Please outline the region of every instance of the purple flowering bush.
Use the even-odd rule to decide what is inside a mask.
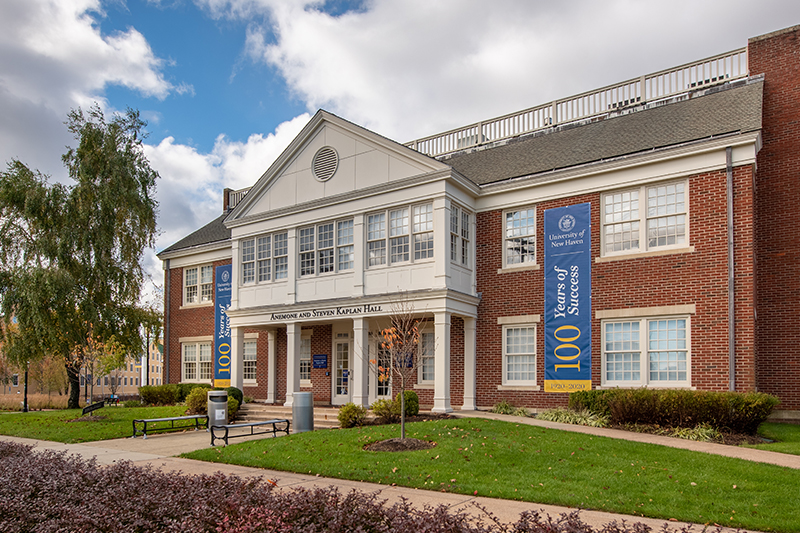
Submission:
[[[95,461],[51,451],[34,451],[28,446],[0,441],[0,531],[6,533],[37,532],[209,532],[218,533],[305,532],[330,533],[360,532],[433,533],[593,533],[593,529],[579,520],[577,512],[555,519],[525,512],[515,524],[502,524],[485,512],[483,520],[463,513],[451,513],[445,506],[417,509],[405,501],[389,506],[376,495],[354,491],[344,495],[332,488],[325,489],[280,491],[261,479],[246,479],[221,474],[192,476],[164,472],[123,462],[108,466],[98,466]],[[646,533],[650,529],[643,524],[613,523],[602,528],[602,533]]]

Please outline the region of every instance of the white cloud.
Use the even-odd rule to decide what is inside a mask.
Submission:
[[[747,45],[746,38],[777,29],[800,17],[800,3],[788,0],[764,0],[756,10],[748,0],[711,1],[679,0],[646,3],[630,0],[546,2],[459,0],[372,0],[363,9],[335,17],[319,11],[320,2],[275,2],[267,0],[196,0],[215,17],[239,18],[249,24],[245,48],[252,59],[277,67],[297,96],[313,111],[320,106],[399,141],[403,141],[532,106]]]

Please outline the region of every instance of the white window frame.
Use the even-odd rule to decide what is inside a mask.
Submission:
[[[298,228],[297,234],[298,248],[297,254],[298,260],[298,277],[304,278],[329,275],[353,270],[354,266],[354,218],[326,221],[310,226]]]
[[[502,227],[503,235],[503,268],[512,269],[529,267],[537,264],[537,246],[538,242],[537,235],[537,208],[534,204],[514,209],[505,210],[503,213]],[[526,243],[525,246],[532,246],[532,252],[520,254],[522,259],[518,262],[511,262],[510,257],[509,250],[513,249],[511,243],[525,238],[532,239],[533,243]],[[522,221],[523,215],[526,221],[532,220],[532,226],[530,223],[523,225],[521,223],[515,223],[515,220]]]
[[[300,378],[301,386],[306,387],[311,387],[312,351],[312,331],[308,331],[301,331],[301,345],[299,357]]]
[[[181,382],[194,383],[210,383],[213,379],[213,340],[181,342]],[[201,373],[201,364],[205,367],[210,361],[210,376],[205,368]],[[190,361],[186,352],[193,352]],[[205,359],[206,352],[210,355],[210,359]],[[208,378],[200,378],[203,374],[208,375]],[[193,369],[193,375],[187,370],[191,368]],[[201,353],[203,357],[201,361]]]
[[[435,381],[435,334],[433,331],[422,329],[420,333],[418,349],[418,384],[425,385],[432,385]]]
[[[248,339],[243,341],[243,383],[247,385],[254,386],[257,382],[257,340],[253,339]]]
[[[684,249],[690,247],[689,208],[689,184],[687,179],[645,184],[639,187],[611,191],[601,196],[601,256],[605,257]],[[668,221],[672,216],[676,219],[671,227],[683,228],[683,237],[675,235],[673,243],[651,244],[648,230],[652,221]],[[606,249],[610,245],[607,228],[622,224],[631,226],[612,233],[616,235],[621,234],[624,242],[630,242],[636,239],[636,246],[620,244],[619,249],[613,250]],[[682,196],[683,210],[679,210],[677,204],[672,210],[666,203],[651,205],[653,192],[655,197],[668,199],[674,194],[678,205],[678,196]],[[667,189],[673,187],[682,188],[682,192],[667,193]],[[612,207],[620,205],[620,210],[616,212]],[[669,240],[668,235],[655,238]],[[633,224],[638,224],[638,229],[633,228]],[[679,217],[683,217],[683,222],[678,221]],[[635,201],[632,197],[634,193],[637,197]],[[636,201],[636,207],[631,206]],[[662,191],[665,195],[658,195]]]
[[[251,237],[240,240],[239,247],[240,269],[241,273],[240,286],[279,282],[288,279],[288,232],[278,232],[269,234]]]
[[[537,386],[538,370],[537,335],[538,333],[537,324],[533,323],[514,324],[504,325],[502,329],[502,385],[507,386]],[[533,370],[533,379],[509,379],[509,357],[515,357],[517,356],[528,357],[532,358]],[[508,339],[509,330],[527,330],[528,334],[532,334],[532,350],[523,352],[516,350],[510,354]],[[530,369],[526,372],[530,373]]]
[[[367,214],[367,239],[366,268],[384,267],[401,264],[408,264],[435,260],[435,230],[433,201],[414,204],[395,206],[388,209]]]
[[[182,297],[184,306],[192,306],[213,305],[214,267],[210,264],[184,267],[182,283],[183,287],[183,293]]]
[[[453,203],[450,213],[450,259],[451,263],[462,266],[469,269],[471,265],[470,247],[471,235],[471,217],[474,215],[467,210]]]
[[[636,388],[640,387],[659,388],[690,388],[692,380],[691,369],[692,362],[691,343],[691,316],[682,314],[678,315],[629,317],[608,319],[601,320],[601,348],[602,352],[601,373],[601,387]],[[674,360],[675,368],[670,370],[671,361],[667,360],[667,366],[659,372],[676,373],[685,372],[685,379],[665,380],[651,380],[650,355],[655,352],[676,352]],[[633,368],[626,368],[627,361],[619,361],[623,364],[614,374],[623,374],[623,379],[608,379],[609,354],[632,354],[639,353],[639,379],[624,379],[624,373],[634,371]],[[634,345],[613,346],[612,341],[625,342],[625,338],[607,339],[607,325],[637,323],[639,330],[638,350]],[[684,339],[679,339],[676,331],[675,339],[662,339],[656,342],[662,345],[652,345],[650,339],[650,327],[652,323],[669,326],[669,321],[684,321]],[[679,353],[685,353],[685,361],[679,361]],[[668,328],[665,336],[669,336]]]

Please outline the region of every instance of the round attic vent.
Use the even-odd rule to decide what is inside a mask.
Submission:
[[[339,158],[337,153],[333,147],[326,146],[319,149],[315,155],[312,162],[312,170],[315,177],[321,181],[327,181],[334,175],[338,167]]]

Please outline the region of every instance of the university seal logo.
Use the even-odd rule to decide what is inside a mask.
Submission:
[[[576,221],[574,216],[568,214],[563,216],[559,219],[558,224],[559,229],[563,232],[567,232],[571,230],[575,227]]]
[[[226,269],[224,272],[223,270],[221,277],[223,282],[227,283],[229,280],[230,275],[228,271]]]

